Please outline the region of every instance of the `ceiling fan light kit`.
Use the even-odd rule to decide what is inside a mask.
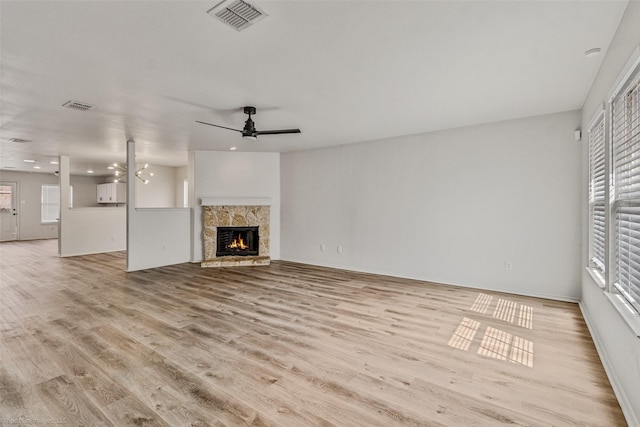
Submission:
[[[127,167],[120,165],[117,163],[113,163],[112,166],[109,166],[108,169],[115,170],[114,174],[116,178],[112,181],[117,183],[119,182],[123,183],[127,181],[126,180]],[[145,184],[149,184],[150,180],[144,176],[146,170],[149,166],[149,164],[145,164],[144,166],[136,170],[134,174],[135,177]],[[155,174],[149,172],[147,176],[151,177]]]
[[[245,106],[243,109],[244,113],[249,116],[245,122],[244,128],[241,130],[200,121],[195,121],[198,123],[220,128],[235,131],[241,133],[244,139],[257,140],[257,135],[269,135],[284,134],[301,133],[301,129],[286,129],[274,130],[260,131],[255,128],[255,124],[251,117],[252,115],[256,114],[256,108],[251,106]]]

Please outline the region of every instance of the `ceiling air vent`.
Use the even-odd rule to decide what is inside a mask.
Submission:
[[[11,138],[9,139],[11,142],[18,143],[22,143],[31,142],[33,141],[25,139],[17,138]]]
[[[206,12],[209,14],[220,20],[238,31],[242,31],[265,17],[268,15],[256,5],[244,0],[236,0],[234,1],[224,0],[208,11]]]
[[[69,101],[62,105],[68,108],[69,108],[81,111],[87,111],[92,109],[96,107],[93,106],[85,103],[74,101]]]

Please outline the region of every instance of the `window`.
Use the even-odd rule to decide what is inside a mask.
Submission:
[[[605,272],[605,202],[606,198],[605,193],[605,128],[604,115],[600,114],[589,130],[589,193],[590,257],[591,267],[597,270],[603,275]]]
[[[615,258],[615,280],[613,285],[632,306],[640,312],[640,67],[637,66],[635,70],[614,96],[611,104],[613,180],[614,187],[612,216],[614,220],[613,243]]]
[[[58,185],[44,184],[41,191],[41,223],[53,223],[58,222],[60,206],[60,193]],[[69,201],[69,208],[73,207],[73,187],[70,186]]]
[[[12,213],[14,208],[14,190],[15,184],[13,185],[0,185],[0,212]]]
[[[183,207],[188,208],[189,206],[189,201],[188,186],[188,182],[189,181],[185,180],[183,182]]]

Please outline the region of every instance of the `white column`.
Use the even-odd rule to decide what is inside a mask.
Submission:
[[[126,181],[127,189],[126,193],[127,199],[126,207],[127,213],[127,265],[126,270],[129,271],[134,251],[132,245],[134,244],[131,231],[135,226],[135,191],[136,181],[135,173],[136,169],[135,158],[135,142],[132,137],[127,140],[127,160],[126,158],[127,170]]]
[[[197,217],[196,213],[196,209],[202,209],[197,202],[195,194],[196,194],[195,163],[195,151],[188,151],[188,190],[189,194],[188,196],[190,211],[190,261],[195,263],[195,245],[202,245],[201,240],[196,236],[195,223]]]
[[[70,158],[67,156],[59,156],[59,175],[58,180],[60,192],[60,200],[58,220],[58,255],[61,256],[66,253],[65,249],[65,243],[64,228],[68,219],[70,194]]]

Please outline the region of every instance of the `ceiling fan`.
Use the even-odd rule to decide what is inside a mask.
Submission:
[[[301,133],[300,129],[289,129],[273,130],[261,131],[257,130],[251,116],[256,113],[256,108],[251,106],[244,106],[243,112],[249,116],[245,123],[244,128],[241,130],[200,121],[195,121],[198,123],[234,131],[241,132],[243,138],[256,140],[258,135],[267,135],[284,134]]]

